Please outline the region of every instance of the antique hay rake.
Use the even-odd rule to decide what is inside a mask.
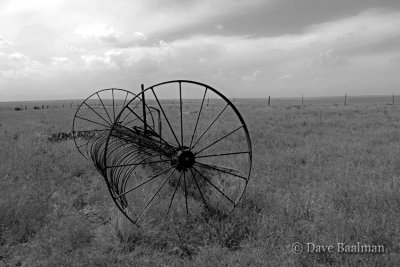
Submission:
[[[252,161],[252,147],[247,127],[236,107],[223,95],[212,87],[202,83],[185,80],[175,80],[157,84],[146,88],[142,85],[141,91],[135,94],[126,90],[113,88],[96,92],[83,101],[75,113],[72,132],[76,146],[84,157],[92,160],[99,173],[104,177],[113,200],[122,213],[134,224],[147,223],[166,218],[171,214],[178,216],[202,213],[203,211],[229,213],[237,206],[247,186],[250,176]]]

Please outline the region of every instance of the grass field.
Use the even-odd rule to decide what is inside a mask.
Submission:
[[[340,101],[322,104],[307,102],[299,106],[299,99],[274,101],[268,108],[265,100],[234,100],[249,129],[253,147],[253,166],[251,179],[241,203],[228,218],[200,214],[189,219],[179,218],[150,227],[137,228],[125,219],[114,205],[101,175],[97,173],[91,161],[84,160],[71,140],[54,143],[47,142],[47,136],[59,131],[70,132],[75,109],[70,107],[69,102],[44,103],[54,108],[33,110],[33,106],[41,103],[28,103],[29,110],[13,111],[15,103],[2,103],[0,108],[0,255],[12,266],[247,266],[322,266],[326,265],[357,266],[396,266],[400,260],[400,105],[386,105],[392,101],[390,97],[381,101],[349,98],[347,107]],[[300,241],[306,251],[307,243],[326,246],[341,243],[348,245],[362,244],[384,246],[385,253],[306,253],[293,254],[292,245]]]

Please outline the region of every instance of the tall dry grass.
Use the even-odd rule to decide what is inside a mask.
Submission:
[[[266,107],[266,103],[237,101],[237,105],[244,116],[250,130],[254,151],[253,172],[249,186],[240,205],[229,217],[200,213],[188,220],[181,217],[172,217],[166,221],[139,228],[129,223],[114,207],[104,182],[90,162],[82,160],[71,141],[49,144],[45,136],[58,131],[69,131],[73,114],[71,110],[41,111],[1,111],[0,142],[0,253],[10,265],[35,266],[163,266],[246,266],[308,266],[315,265],[353,266],[357,265],[376,266],[395,265],[399,263],[400,187],[400,144],[399,129],[400,125],[399,106],[370,105],[324,106],[276,106]],[[384,245],[387,251],[383,254],[292,253],[291,246],[294,242],[312,242],[317,244],[354,243],[359,242]]]

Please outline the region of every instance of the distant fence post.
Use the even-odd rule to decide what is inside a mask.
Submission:
[[[347,93],[345,93],[344,105],[347,105]]]
[[[392,105],[396,104],[395,103],[395,96],[393,91],[392,101]]]
[[[302,93],[302,105],[304,105],[304,98]]]
[[[270,105],[271,97],[269,95],[268,100],[268,108]]]

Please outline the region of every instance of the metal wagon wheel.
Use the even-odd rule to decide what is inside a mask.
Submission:
[[[201,213],[206,210],[213,213],[229,213],[237,206],[247,186],[250,177],[252,161],[252,149],[248,129],[238,110],[226,97],[210,86],[197,82],[185,80],[175,80],[157,84],[144,89],[125,105],[118,115],[105,140],[102,169],[113,199],[119,208],[128,219],[137,225],[166,218],[172,213],[178,216]],[[148,123],[149,119],[144,107],[160,111],[158,128]],[[136,117],[137,119],[121,125],[120,118]]]
[[[108,135],[111,127],[116,120],[117,116],[127,103],[131,101],[136,96],[132,92],[122,89],[114,88],[110,88],[97,91],[84,100],[77,109],[74,116],[72,131],[74,142],[80,153],[86,158],[100,157],[91,151],[103,143]],[[152,113],[149,117],[149,123],[154,124]],[[128,118],[121,118],[122,123]],[[95,160],[96,164],[99,160]]]

